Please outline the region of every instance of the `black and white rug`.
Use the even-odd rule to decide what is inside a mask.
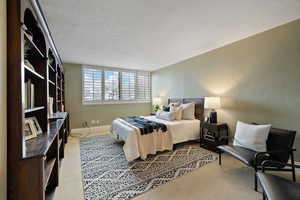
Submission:
[[[199,144],[188,144],[179,146],[173,151],[165,152],[150,156],[145,160],[139,160],[132,162],[127,162],[121,144],[115,141],[110,134],[105,135],[101,135],[84,138],[81,138],[80,143],[81,164],[83,187],[85,200],[115,199],[129,199],[139,194],[149,190],[155,187],[175,179],[207,164],[217,159],[213,153],[199,147]]]

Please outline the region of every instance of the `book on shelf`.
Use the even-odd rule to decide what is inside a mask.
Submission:
[[[27,35],[28,39],[32,41],[33,39],[33,34],[30,32],[25,24],[24,23],[21,27],[25,32]]]
[[[34,71],[35,71],[35,70],[32,64],[27,60],[25,60],[24,63],[28,68]]]
[[[54,113],[53,110],[54,98],[53,97],[49,97],[49,114],[53,114]]]
[[[34,107],[35,104],[34,99],[34,84],[32,84],[31,79],[28,79],[27,83],[26,81],[25,84],[25,109],[35,108]]]
[[[30,97],[30,103],[31,101],[30,105],[31,103],[31,108],[33,108],[35,104],[34,100],[35,92],[34,84],[31,83],[30,88],[31,86]]]

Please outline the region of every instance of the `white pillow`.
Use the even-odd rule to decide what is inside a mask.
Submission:
[[[163,119],[169,121],[174,121],[176,117],[176,113],[174,112],[158,111],[156,113],[156,118]]]
[[[234,135],[234,140],[233,145],[239,146],[253,150],[259,152],[263,152],[267,150],[266,143],[271,127],[271,125],[256,125],[248,124],[238,121],[237,123],[235,137]]]
[[[182,108],[179,103],[171,103],[170,106],[170,112],[175,112],[176,115],[175,120],[181,120],[182,118]]]
[[[169,104],[170,110],[170,112],[175,111],[176,108],[180,106],[180,103],[171,103]]]
[[[194,120],[195,118],[195,103],[189,103],[185,104],[181,104],[181,106],[180,106],[182,109],[182,119],[187,120]]]

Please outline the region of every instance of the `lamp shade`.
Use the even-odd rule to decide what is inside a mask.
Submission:
[[[221,97],[205,97],[205,101],[204,106],[205,109],[217,109],[221,107],[220,98]]]
[[[156,97],[154,98],[153,99],[153,105],[161,105],[162,103],[162,99],[160,97]]]

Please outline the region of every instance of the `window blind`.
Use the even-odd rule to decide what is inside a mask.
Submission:
[[[98,70],[90,69],[87,69],[87,68],[83,70],[83,101],[86,102],[94,102],[101,101],[102,99],[102,71]]]
[[[82,94],[83,104],[95,104],[116,103],[120,103],[151,102],[151,76],[150,72],[131,70],[118,69],[83,66],[82,69],[83,85],[82,90],[83,88]]]
[[[119,100],[119,72],[113,71],[104,71],[104,80],[105,85],[104,92],[105,99],[106,101],[110,100],[114,101],[115,100]]]
[[[135,78],[135,73],[133,72],[121,72],[121,100],[135,100],[135,87],[136,83]]]
[[[151,99],[151,81],[150,72],[137,72],[137,76],[136,81],[137,79],[136,90],[137,95],[136,100],[139,101],[150,101]]]

